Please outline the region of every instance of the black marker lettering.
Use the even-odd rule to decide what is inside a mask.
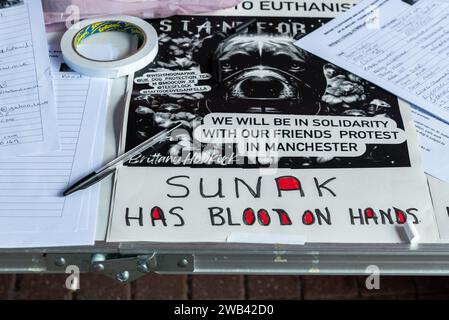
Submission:
[[[186,186],[182,184],[172,183],[172,180],[179,179],[179,178],[190,179],[190,177],[188,176],[182,175],[180,176],[175,176],[168,179],[167,179],[166,183],[171,186],[179,187],[185,190],[185,194],[177,195],[175,195],[167,194],[167,197],[172,198],[185,198],[189,196],[190,192],[189,188]]]

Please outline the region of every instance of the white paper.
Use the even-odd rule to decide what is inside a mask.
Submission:
[[[421,154],[425,172],[444,181],[449,182],[449,126],[431,115],[422,112],[416,109],[412,109],[412,113],[415,120],[415,126],[419,137],[421,148]]]
[[[99,100],[92,103],[91,107],[98,108],[100,114],[98,118],[96,136],[92,140],[93,153],[90,166],[86,170],[87,174],[101,167],[104,163],[104,141],[105,141],[107,117],[106,117],[111,87],[111,80],[103,79],[94,79],[95,81],[91,83],[89,90],[96,93]],[[86,195],[83,200],[82,209],[84,215],[80,217],[78,233],[81,230],[87,231],[85,236],[92,239],[92,243],[95,239],[93,238],[92,228],[96,229],[100,194],[100,188],[101,182],[83,191]],[[54,72],[65,70],[69,70],[63,59],[59,44],[62,34],[54,33],[49,35],[51,65]],[[94,53],[97,49],[101,49],[103,58],[108,59],[113,58],[114,51],[109,44],[103,44],[96,46],[89,45],[85,50],[86,54]],[[104,92],[99,92],[103,89]]]
[[[106,83],[108,87],[104,88],[104,92],[99,95],[104,99],[98,103],[102,106],[106,106],[106,108],[101,108],[101,113],[98,120],[97,128],[97,132],[94,140],[92,157],[89,172],[96,170],[104,164],[104,143],[106,136],[105,132],[106,122],[106,117],[105,115],[109,101],[110,87],[111,83],[105,79],[100,80]],[[100,187],[101,183],[99,183],[89,188],[89,198],[84,200],[84,207],[81,209],[86,212],[88,219],[83,227],[85,230],[89,230],[89,234],[92,238],[93,243],[95,240],[96,232],[91,231],[97,229],[98,214],[98,210],[100,198]],[[91,87],[93,91],[98,88]]]
[[[303,245],[306,243],[306,237],[299,235],[294,235],[276,234],[270,233],[262,234],[247,233],[237,232],[233,232],[227,237],[226,241],[232,243],[241,243],[264,244],[280,244]]]
[[[357,217],[351,223],[351,209],[353,216],[363,216],[357,209],[372,206],[378,216],[380,209],[394,216],[395,212],[393,208],[409,208],[411,202],[418,209],[417,218],[420,222],[416,227],[422,243],[431,243],[437,240],[433,212],[429,199],[419,199],[429,191],[420,174],[406,168],[392,169],[389,175],[379,175],[377,169],[365,169],[366,175],[363,179],[357,170],[339,169],[334,173],[324,170],[306,170],[294,174],[300,180],[307,192],[304,198],[293,192],[277,197],[276,178],[292,175],[291,170],[279,169],[274,176],[263,176],[261,182],[261,198],[255,199],[241,186],[242,195],[237,199],[235,192],[235,178],[242,179],[252,188],[256,188],[258,175],[253,171],[231,171],[224,169],[209,169],[205,172],[187,170],[183,168],[172,168],[168,171],[157,168],[141,168],[123,167],[118,171],[116,195],[109,231],[108,241],[115,242],[143,241],[164,242],[226,242],[231,232],[236,232],[273,235],[271,243],[283,243],[275,235],[282,234],[292,237],[292,242],[303,244],[297,237],[311,243],[399,243],[404,241],[395,224],[379,224],[362,225]],[[244,213],[247,208],[252,208],[255,214],[261,209],[266,209],[271,220],[270,226],[264,226],[257,222],[250,226],[245,224]],[[337,177],[331,185],[339,197],[334,197],[328,193],[323,197],[319,197],[314,189],[314,177],[323,182],[332,177]],[[201,177],[209,193],[217,191],[218,179],[222,179],[224,198],[217,197],[206,199],[198,194]],[[331,224],[315,221],[314,225],[305,225],[304,220],[306,212],[310,209],[314,216],[316,209],[331,220]],[[283,225],[276,209],[285,210],[291,219],[291,225]],[[402,189],[407,184],[407,197],[398,198],[398,189]],[[163,218],[153,220],[153,213],[157,206]],[[189,196],[175,198],[184,194],[189,189]],[[369,202],[366,198],[367,194],[372,198]]]
[[[82,191],[67,197],[62,197],[62,192],[72,183],[91,171],[93,164],[94,146],[98,147],[95,142],[99,120],[104,114],[106,107],[108,81],[88,78],[72,72],[53,72],[53,78],[58,114],[58,127],[60,135],[61,150],[37,156],[21,156],[0,161],[0,187],[3,191],[0,201],[0,247],[33,247],[79,245],[93,245],[95,234],[95,215],[90,200],[96,197],[94,189]],[[96,158],[100,154],[95,152]]]
[[[428,182],[431,192],[434,209],[438,227],[439,235],[440,240],[445,243],[449,242],[449,184],[432,176],[428,176]]]
[[[357,75],[436,115],[444,120],[449,118],[449,49],[448,25],[449,13],[449,1],[439,0],[364,0],[350,10],[308,35],[297,41],[296,45]]]
[[[0,156],[3,157],[37,153],[58,149],[58,132],[56,126],[56,111],[51,82],[50,67],[42,9],[40,1],[25,0],[13,6],[0,10]]]

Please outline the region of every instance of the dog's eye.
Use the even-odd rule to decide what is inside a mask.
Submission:
[[[221,66],[222,66],[222,69],[226,70],[230,70],[232,67],[231,63],[229,62],[223,62]]]
[[[291,66],[291,69],[295,71],[303,70],[303,69],[302,65],[296,62],[293,62]]]

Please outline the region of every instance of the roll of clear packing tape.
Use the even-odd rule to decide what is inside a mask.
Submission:
[[[66,31],[61,40],[61,49],[65,63],[73,70],[81,74],[93,77],[110,78],[116,78],[132,74],[137,71],[143,68],[152,62],[158,53],[158,36],[156,31],[153,26],[142,19],[130,16],[112,16],[110,17],[84,20],[74,25]],[[91,59],[82,55],[76,48],[87,38],[98,33],[111,31],[124,32],[138,37],[139,41],[139,46],[135,52],[125,58],[111,61],[102,61]]]

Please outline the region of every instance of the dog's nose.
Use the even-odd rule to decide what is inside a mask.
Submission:
[[[280,95],[283,89],[283,85],[279,80],[267,78],[257,77],[253,77],[255,78],[251,78],[244,80],[241,84],[241,89],[245,97],[250,98],[279,98]]]

